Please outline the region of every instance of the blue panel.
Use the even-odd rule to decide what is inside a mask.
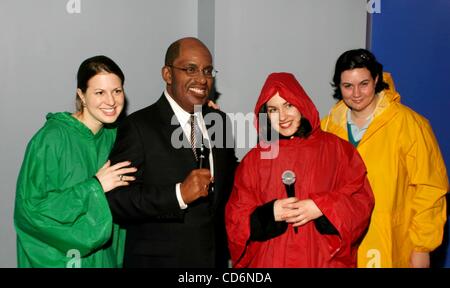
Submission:
[[[431,1],[415,0],[381,0],[381,13],[372,15],[372,30],[371,49],[384,66],[385,70],[391,72],[397,89],[402,97],[402,103],[410,107],[427,118],[430,122],[437,138],[448,169],[450,165],[450,133],[448,116],[450,111],[450,0],[435,0]],[[450,268],[450,251],[448,243],[448,222],[447,227],[445,243],[433,257],[436,264]]]

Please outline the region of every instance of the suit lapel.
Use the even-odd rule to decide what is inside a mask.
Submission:
[[[159,113],[159,118],[161,119],[161,123],[160,123],[164,130],[162,131],[168,131],[163,133],[164,136],[175,152],[180,155],[181,159],[185,159],[186,161],[190,162],[194,161],[194,156],[190,148],[190,143],[184,135],[182,128],[169,103],[164,94],[160,98],[157,102],[157,105]],[[181,147],[179,149],[180,143],[173,143],[175,141],[181,141]],[[182,138],[180,140],[174,136],[179,136]],[[175,146],[174,144],[179,144]],[[171,138],[174,137],[174,139]]]

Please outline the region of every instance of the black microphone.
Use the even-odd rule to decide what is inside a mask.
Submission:
[[[294,172],[290,170],[285,170],[282,174],[282,182],[284,183],[286,191],[288,197],[295,197],[295,189],[294,184],[296,180],[296,176]],[[296,234],[298,230],[297,227],[294,227],[294,231]]]
[[[201,169],[205,167],[204,165],[205,161],[205,148],[203,142],[202,140],[202,142],[199,153],[199,157],[198,168]]]
[[[199,159],[197,165],[199,170],[200,169],[204,168],[206,169],[210,169],[209,160],[209,153],[211,153],[211,149],[208,140],[202,137],[200,148],[197,148],[197,155],[199,155]],[[213,196],[214,190],[214,182],[211,182],[209,186],[208,193],[208,199],[211,204],[213,202],[214,194]],[[206,141],[206,146],[205,144]]]
[[[199,159],[197,165],[198,167],[196,168],[200,169],[204,168],[209,169],[209,160],[209,154],[210,150],[208,146],[207,148],[204,143],[205,143],[205,140],[203,137],[200,146],[200,148],[196,148],[197,150],[197,154]],[[208,143],[208,141],[206,141],[207,145]]]
[[[282,182],[284,183],[288,197],[294,197],[295,195],[295,189],[293,184],[294,184],[296,180],[296,176],[294,172],[290,170],[287,170],[282,173]]]

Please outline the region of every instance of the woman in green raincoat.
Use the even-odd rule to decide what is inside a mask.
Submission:
[[[125,100],[123,85],[124,75],[116,63],[104,56],[96,56],[85,60],[80,66],[77,75],[76,112],[72,114],[67,112],[49,113],[45,124],[33,137],[27,147],[17,184],[14,220],[17,233],[17,254],[19,267],[120,267],[122,259],[122,246],[125,232],[113,223],[105,193],[119,186],[128,185],[128,181],[133,181],[135,177],[123,175],[137,171],[126,161],[111,166],[108,160],[109,153],[115,140],[116,130],[112,125],[117,119],[123,108]]]

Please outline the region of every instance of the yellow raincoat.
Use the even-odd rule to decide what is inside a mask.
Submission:
[[[396,91],[390,78],[384,80],[390,84],[390,90],[385,90],[379,93],[379,100],[374,113],[374,118],[360,142],[357,148],[367,167],[368,176],[375,198],[375,205],[368,231],[361,244],[358,251],[358,267],[409,267],[410,255],[412,251],[429,252],[438,247],[442,243],[444,225],[446,220],[446,206],[445,195],[448,190],[448,181],[446,169],[438,145],[428,121],[422,116],[400,103],[400,96]],[[322,129],[348,140],[346,115],[348,108],[341,99],[331,110],[328,116],[322,120]]]

